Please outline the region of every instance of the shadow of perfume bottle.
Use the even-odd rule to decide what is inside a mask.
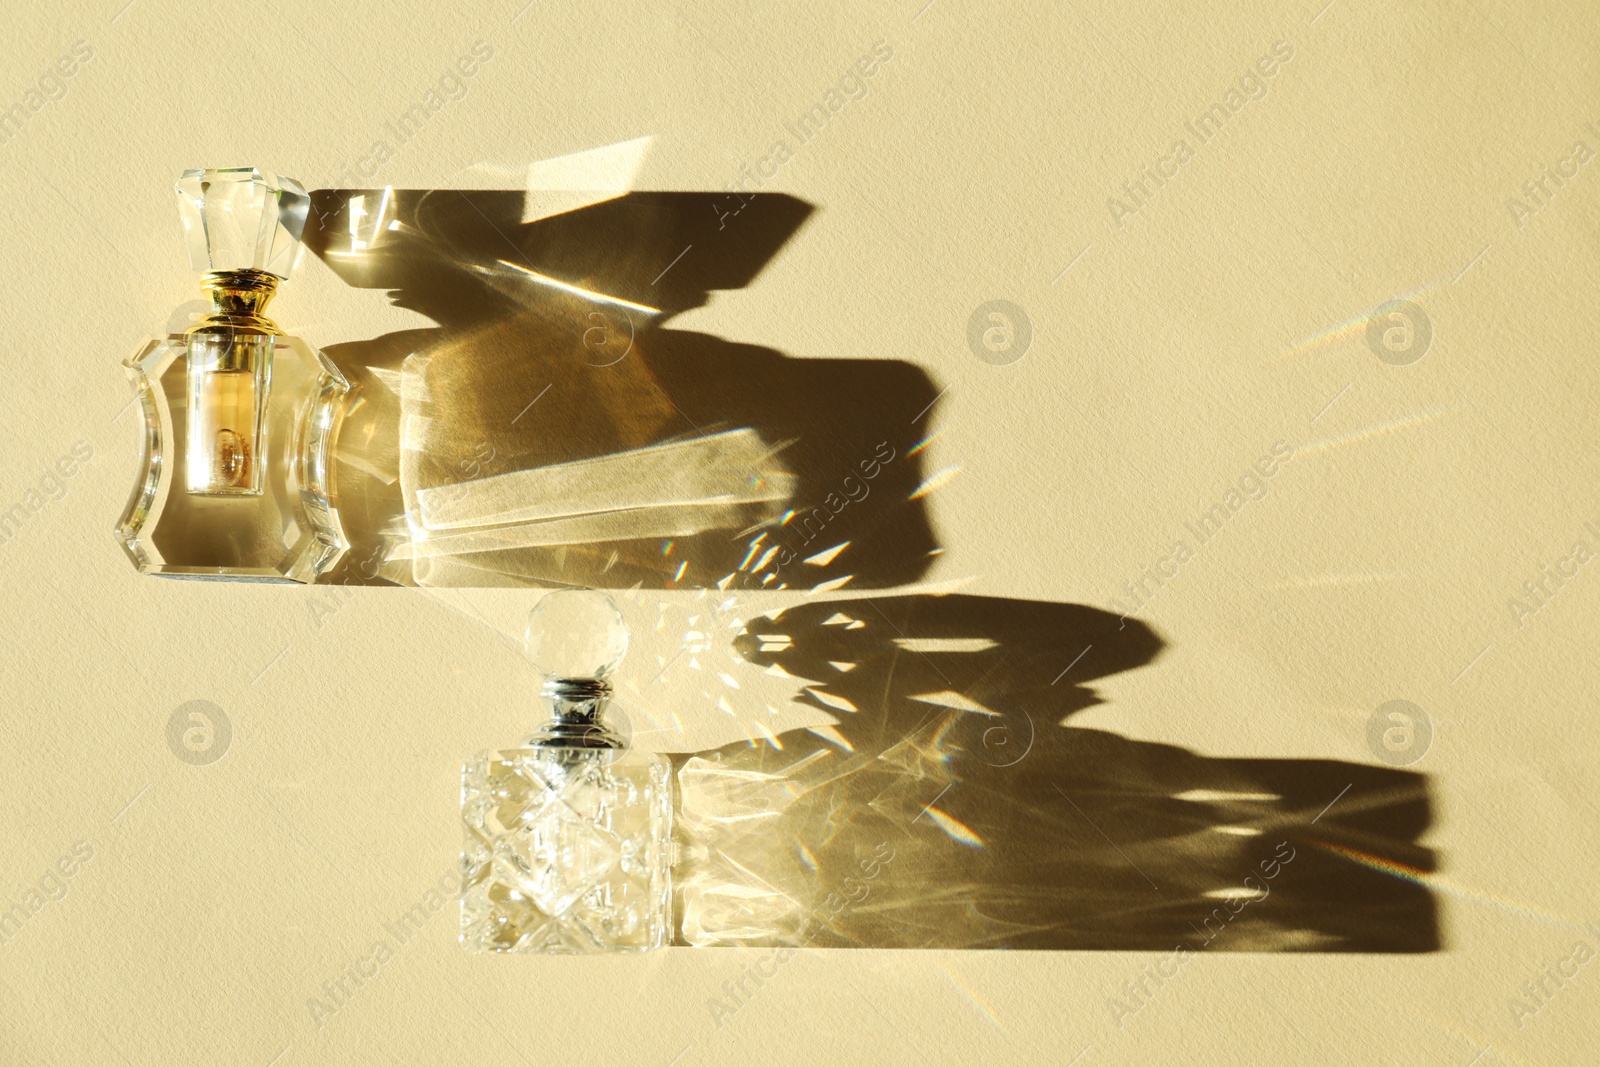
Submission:
[[[636,193],[553,217],[523,223],[521,192],[317,190],[305,241],[350,286],[389,290],[390,300],[439,324],[324,349],[355,386],[336,451],[338,504],[353,551],[325,581],[445,586],[584,585],[605,588],[782,588],[797,571],[787,563],[824,555],[804,572],[810,587],[847,578],[856,586],[885,587],[917,580],[937,546],[918,488],[923,480],[921,445],[938,394],[928,376],[910,363],[875,358],[793,358],[769,349],[664,326],[670,316],[705,304],[712,291],[745,287],[804,222],[812,207],[778,194]]]
[[[1088,682],[1151,663],[1163,642],[1143,624],[1077,605],[951,595],[815,601],[751,622],[736,642],[746,660],[793,677],[800,699],[832,714],[837,726],[780,733],[774,741],[675,757],[681,793],[678,944],[701,945],[1147,950],[1180,955],[1186,950],[1424,952],[1440,947],[1434,900],[1413,877],[1436,868],[1431,852],[1417,841],[1431,820],[1425,777],[1404,771],[1328,760],[1218,758],[1064,723],[1069,715],[1100,702]]]
[[[379,290],[438,324],[325,349],[356,387],[337,448],[339,508],[354,548],[327,581],[467,587],[503,585],[675,588],[889,588],[920,579],[938,548],[922,496],[924,445],[938,390],[915,365],[879,358],[810,359],[665,326],[670,316],[705,304],[713,290],[745,287],[805,222],[811,206],[781,194],[636,193],[554,217],[523,221],[521,192],[318,190],[305,241],[350,286]],[[799,699],[838,720],[835,726],[783,732],[774,741],[677,756],[682,836],[676,907],[681,945],[1418,952],[1439,947],[1434,899],[1417,878],[1436,866],[1419,839],[1431,820],[1424,776],[1338,761],[1216,758],[1065,722],[1099,701],[1088,682],[1152,663],[1163,643],[1147,626],[1084,606],[963,596],[815,600],[751,623],[737,644],[747,660],[792,678]]]

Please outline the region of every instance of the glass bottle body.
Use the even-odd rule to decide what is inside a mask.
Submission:
[[[671,869],[673,805],[670,762],[665,756],[619,749],[529,746],[480,754],[464,766],[462,775],[463,879],[461,943],[471,951],[573,954],[640,951],[663,947],[673,938]]]
[[[308,582],[336,563],[348,545],[333,502],[330,457],[349,384],[326,357],[300,340],[269,329],[217,325],[151,341],[126,364],[143,422],[139,477],[116,532],[139,571],[173,577]]]

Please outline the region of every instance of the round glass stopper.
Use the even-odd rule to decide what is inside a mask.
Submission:
[[[624,618],[612,599],[604,593],[585,589],[555,591],[545,595],[530,613],[526,637],[527,651],[536,669],[548,679],[604,679],[619,665],[627,650],[629,635]]]

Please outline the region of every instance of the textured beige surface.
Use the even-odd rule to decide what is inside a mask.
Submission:
[[[29,510],[0,551],[9,632],[1,665],[0,902],[46,901],[0,949],[0,1061],[34,1064],[1073,1062],[1587,1063],[1600,1045],[1600,964],[1572,962],[1575,943],[1599,946],[1594,710],[1597,567],[1571,563],[1575,543],[1599,549],[1595,256],[1600,225],[1600,31],[1593,8],[1573,2],[1032,3],[1032,14],[957,0],[739,5],[534,3],[178,6],[104,1],[8,8],[0,102],[26,116],[0,147],[6,395],[0,504]],[[532,675],[491,628],[457,607],[413,592],[367,588],[317,611],[307,590],[170,583],[138,577],[108,534],[131,482],[136,433],[119,362],[195,293],[178,238],[169,184],[184,166],[259,163],[326,187],[356,167],[372,183],[445,188],[476,163],[517,165],[646,135],[656,138],[637,181],[642,189],[720,190],[748,164],[819,211],[749,289],[721,293],[678,325],[797,354],[912,360],[945,387],[929,469],[961,468],[931,501],[943,553],[931,577],[969,580],[965,592],[1108,605],[1281,440],[1296,454],[1139,612],[1170,644],[1158,663],[1102,682],[1103,703],[1073,721],[1216,754],[1369,761],[1367,718],[1385,700],[1411,699],[1431,716],[1436,740],[1419,764],[1433,786],[1444,951],[1416,957],[1207,954],[1120,1021],[1107,1001],[1158,957],[1137,953],[807,952],[795,957],[731,1018],[707,1006],[755,955],[678,949],[647,959],[476,960],[455,948],[453,905],[403,945],[384,931],[454,866],[456,766],[470,751],[517,737]],[[279,320],[321,345],[426,323],[309,260],[276,306]],[[1408,367],[1379,361],[1362,332],[1371,309],[1403,294],[1427,311],[1432,348]],[[234,733],[222,761],[190,767],[168,751],[167,718],[191,698],[224,706]],[[1025,308],[1034,338],[1020,363],[991,367],[967,348],[968,316],[991,298]],[[378,158],[372,144],[480,41],[493,53],[416,135]],[[880,41],[893,55],[808,143],[784,132]],[[681,670],[647,691],[702,747],[731,737]],[[1533,613],[1509,603],[1561,560],[1577,573]],[[330,1017],[307,1007],[348,966],[372,973]],[[1185,129],[1233,89],[1239,110],[1206,142]],[[636,669],[669,656],[682,634],[645,632]],[[1167,176],[1138,202],[1122,189],[1148,166]],[[515,597],[473,597],[488,618],[515,619]],[[1543,980],[1543,1007],[1519,1016],[1510,1002]]]

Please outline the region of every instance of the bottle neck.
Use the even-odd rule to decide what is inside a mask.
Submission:
[[[264,309],[274,296],[280,280],[277,276],[261,270],[246,269],[209,272],[202,277],[202,287],[206,289],[213,305],[212,311],[189,329],[190,333],[221,327],[270,333],[281,333],[277,325],[264,316]]]
[[[612,688],[600,679],[549,679],[540,691],[549,708],[551,717],[544,726],[529,739],[530,746],[542,748],[614,750],[626,748],[626,740],[603,719]]]

